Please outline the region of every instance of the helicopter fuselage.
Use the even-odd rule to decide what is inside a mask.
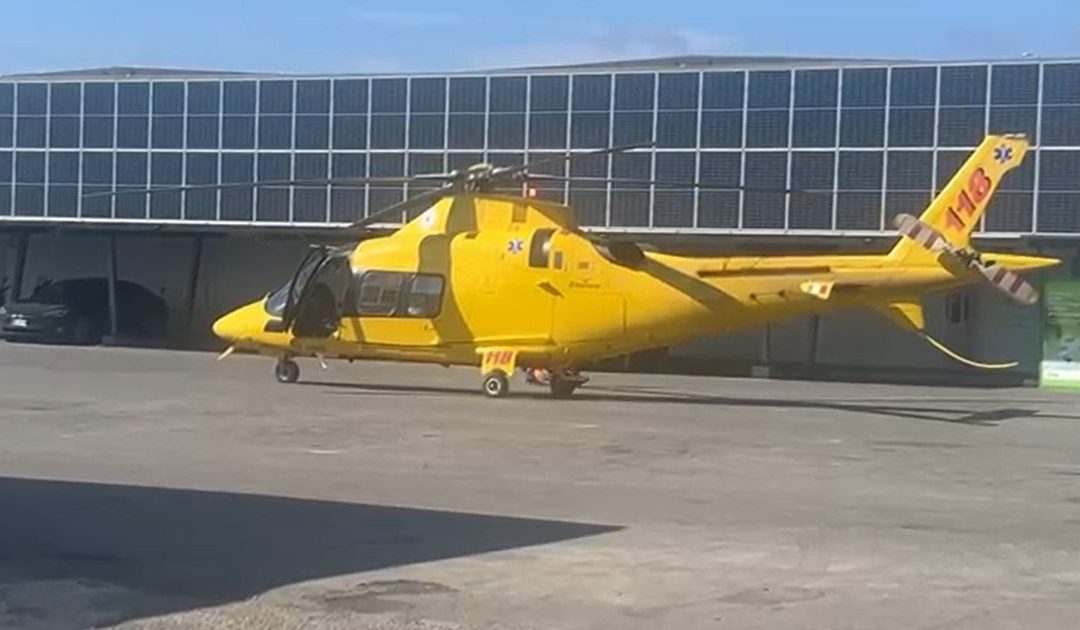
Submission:
[[[952,272],[932,260],[898,269],[896,261],[882,255],[848,256],[684,257],[642,251],[638,257],[617,258],[564,221],[563,207],[535,200],[467,195],[441,201],[390,236],[364,240],[354,250],[313,270],[296,294],[300,309],[287,329],[266,325],[284,314],[267,307],[275,296],[252,303],[218,321],[214,331],[240,347],[272,354],[337,358],[379,358],[451,364],[478,364],[485,349],[506,348],[514,351],[517,365],[543,367],[575,365],[754,326],[774,320],[868,304],[886,305],[911,301],[921,292],[966,284],[975,278]],[[1042,261],[1011,260],[1012,266],[1042,266]],[[830,294],[823,297],[815,286],[827,286]]]
[[[374,358],[480,365],[485,395],[505,396],[512,372],[524,367],[531,382],[549,383],[555,396],[567,395],[584,382],[579,367],[595,361],[768,323],[776,320],[861,306],[873,309],[956,360],[980,368],[1007,369],[1018,363],[982,363],[959,355],[929,335],[921,303],[923,294],[985,281],[1018,304],[1029,306],[1038,300],[1038,291],[1016,273],[1058,265],[1059,259],[1001,253],[978,253],[969,244],[1000,180],[1023,159],[1028,143],[1022,135],[987,136],[919,217],[899,213],[892,219],[900,234],[890,251],[875,255],[693,257],[647,252],[635,243],[614,241],[580,230],[569,207],[535,198],[493,195],[491,188],[525,174],[525,167],[507,168],[497,178],[491,166],[449,175],[452,183],[379,211],[351,225],[364,227],[411,207],[425,210],[389,236],[361,241],[356,247],[311,250],[290,281],[269,295],[222,317],[214,325],[215,333],[237,347],[280,357],[275,372],[279,381],[295,382],[300,370],[291,357]]]

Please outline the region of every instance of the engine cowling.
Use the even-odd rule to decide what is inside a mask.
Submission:
[[[636,243],[622,241],[624,242],[609,242],[595,243],[596,250],[606,259],[615,264],[632,268],[639,268],[645,260],[645,254],[641,247]]]

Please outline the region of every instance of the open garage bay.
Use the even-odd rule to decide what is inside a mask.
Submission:
[[[0,345],[0,628],[76,628],[115,624],[137,628],[251,627],[410,628],[1075,628],[1080,609],[1080,409],[1076,395],[1035,390],[930,388],[600,374],[572,400],[554,400],[518,381],[509,399],[482,398],[475,371],[389,364],[333,364],[327,373],[306,362],[299,385],[277,385],[268,360],[238,355],[219,363],[206,353]]]

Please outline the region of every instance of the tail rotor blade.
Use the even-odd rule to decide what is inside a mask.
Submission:
[[[943,235],[930,225],[911,215],[905,214],[898,214],[894,220],[894,225],[901,233],[914,241],[923,248],[935,254],[947,251],[952,253],[953,249]]]
[[[1017,274],[998,264],[982,262],[978,255],[959,250],[949,243],[941,233],[926,223],[910,215],[900,214],[894,220],[895,227],[905,236],[912,239],[923,248],[935,254],[944,254],[954,264],[958,263],[977,271],[996,288],[1004,293],[1012,300],[1022,305],[1029,306],[1038,302],[1039,298],[1037,290]]]
[[[1037,290],[1017,274],[998,264],[990,263],[976,265],[976,269],[994,286],[1013,300],[1022,305],[1029,306],[1038,302],[1039,298]]]

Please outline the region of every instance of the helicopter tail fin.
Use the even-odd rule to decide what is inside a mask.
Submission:
[[[991,135],[986,137],[927,208],[919,218],[921,222],[935,229],[954,247],[965,248],[970,244],[971,234],[982,218],[1001,180],[1007,172],[1018,166],[1023,160],[1029,144],[1023,135]],[[887,256],[896,263],[913,262],[935,255],[914,239],[902,236]]]

